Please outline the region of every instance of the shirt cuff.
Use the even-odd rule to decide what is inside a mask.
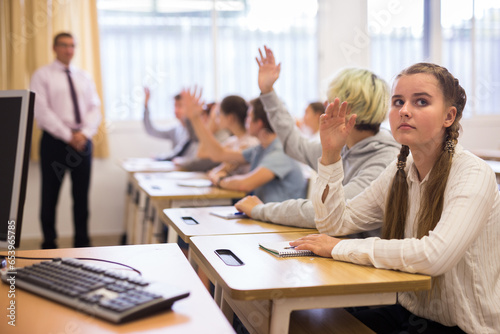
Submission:
[[[264,207],[264,204],[258,204],[252,209],[250,215],[251,213],[251,218],[254,219],[258,220],[262,220],[261,215],[262,217],[262,211]]]
[[[371,265],[377,267],[373,259],[374,245],[375,241],[381,238],[373,237],[375,238],[355,239],[349,239],[341,240],[332,250],[331,254],[333,259],[340,261],[353,263],[363,265]]]
[[[322,157],[318,158],[318,178],[322,180],[323,182],[328,183],[334,182],[343,177],[343,172],[342,159],[332,164],[328,165],[324,165],[320,162],[321,158]]]

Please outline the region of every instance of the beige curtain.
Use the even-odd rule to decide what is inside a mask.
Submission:
[[[96,0],[0,0],[0,90],[21,89],[28,89],[30,77],[36,69],[53,61],[54,57],[52,49],[53,37],[61,31],[71,32],[75,37],[77,44],[73,64],[89,72],[94,79],[102,104],[103,121],[94,139],[94,156],[102,158],[108,157],[109,153],[107,136],[105,124],[101,72]],[[32,158],[38,160],[40,131],[35,125],[33,133],[32,150]]]

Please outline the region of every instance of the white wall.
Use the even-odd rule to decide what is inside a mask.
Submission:
[[[350,0],[348,1],[319,1],[318,20],[319,72],[319,94],[323,99],[328,84],[338,70],[344,67],[352,66],[369,67],[369,42],[367,32],[367,11],[366,0]]]

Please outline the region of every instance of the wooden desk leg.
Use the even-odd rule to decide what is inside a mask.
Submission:
[[[152,243],[161,243],[165,242],[164,239],[164,228],[168,228],[169,233],[172,229],[164,219],[163,209],[171,208],[171,200],[159,200],[152,198],[152,207],[154,208],[155,212],[153,221],[150,221],[150,238],[152,241]],[[174,241],[177,242],[177,240]]]
[[[133,188],[132,184],[130,180],[127,181],[127,182],[124,207],[125,208],[124,213],[124,233],[127,239],[125,240],[128,245],[129,243],[130,223],[130,218],[132,206],[132,188]]]
[[[158,215],[157,210],[154,204],[152,202],[148,211],[148,212],[146,224],[145,241],[146,244],[150,244],[154,242],[154,225]]]
[[[144,227],[145,217],[146,199],[147,195],[143,191],[137,190],[136,193],[136,200],[137,206],[134,224],[134,235],[133,244],[140,244],[142,243]]]
[[[307,298],[289,298],[273,300],[271,307],[270,334],[287,334],[289,330],[290,315],[293,310],[299,310],[321,308],[334,308],[360,306],[385,305],[395,304],[397,300],[397,293],[374,293],[372,294],[342,295],[336,296],[323,296]]]
[[[189,248],[188,253],[188,259],[191,265],[195,271],[198,269],[198,262],[196,257],[193,253],[191,248]]]
[[[135,234],[135,221],[137,213],[138,207],[138,196],[137,194],[138,190],[134,186],[133,181],[129,180],[127,187],[127,192],[125,208],[126,214],[125,213],[126,236],[126,243],[130,245],[134,244]]]
[[[169,226],[168,229],[168,235],[167,242],[170,243],[177,243],[178,238],[178,234],[177,233],[173,228]]]
[[[272,334],[288,334],[289,330],[290,315],[293,309],[288,303],[289,302],[284,303],[282,302],[276,303],[273,301],[271,308],[270,330],[269,333]]]
[[[163,240],[163,224],[160,217],[161,216],[161,212],[157,206],[155,209],[155,212],[154,219],[151,223],[151,234],[150,239],[151,237],[151,243],[161,243],[159,242]]]
[[[220,285],[216,282],[214,282],[214,287],[215,285],[214,292],[214,300],[218,306],[222,309],[223,305],[222,304],[222,289]],[[227,306],[227,302],[224,303],[226,303],[225,305]]]
[[[233,323],[233,319],[234,313],[232,309],[225,299],[224,297],[224,293],[222,291],[221,298],[221,310],[224,315],[231,324]]]

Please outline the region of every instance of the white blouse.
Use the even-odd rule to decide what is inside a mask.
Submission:
[[[409,192],[409,207],[404,240],[388,240],[377,238],[342,240],[332,251],[332,257],[337,260],[383,268],[430,275],[434,277],[440,276],[431,291],[400,293],[398,299],[400,304],[416,315],[450,326],[458,325],[461,329],[469,333],[499,333],[500,329],[500,196],[494,173],[485,162],[457,145],[444,196],[444,208],[439,222],[430,234],[420,239],[415,238],[420,198],[429,175],[420,183],[411,155],[408,159],[406,169]],[[396,163],[391,164],[365,191],[353,199],[345,201],[342,185],[343,172],[341,161],[328,166],[319,164],[317,180],[314,187],[313,200],[316,215],[315,220],[318,229],[330,235],[343,235],[377,228],[382,225],[387,195],[396,171]],[[324,204],[321,198],[327,184],[330,190]]]

